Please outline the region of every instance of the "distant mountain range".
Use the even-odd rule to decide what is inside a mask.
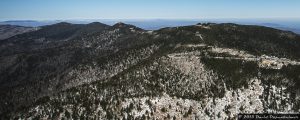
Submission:
[[[222,19],[192,20],[182,20],[154,19],[145,20],[133,19],[122,19],[118,20],[110,19],[104,19],[100,20],[56,20],[40,21],[28,20],[24,20],[6,21],[0,22],[0,25],[6,24],[13,25],[32,27],[36,27],[40,26],[49,25],[61,22],[67,22],[75,24],[87,24],[93,22],[101,22],[110,25],[112,25],[116,23],[121,21],[130,24],[134,25],[147,30],[155,30],[166,27],[172,27],[181,26],[192,25],[201,22],[227,23],[245,24],[250,25],[258,25],[276,28],[278,29],[291,31],[300,34],[300,20],[292,20],[294,21],[286,20],[258,20],[236,19]]]

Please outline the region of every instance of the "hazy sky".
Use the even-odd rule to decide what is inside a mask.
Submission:
[[[0,0],[0,20],[56,20],[79,19],[191,19],[214,18],[300,18],[300,0]]]

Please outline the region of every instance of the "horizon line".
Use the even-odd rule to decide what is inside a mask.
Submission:
[[[4,19],[0,20],[0,22],[15,21],[83,21],[100,20],[299,20],[300,18],[294,17],[296,18],[285,18],[281,17],[263,18],[241,18],[229,17],[227,18],[81,18],[59,19]]]

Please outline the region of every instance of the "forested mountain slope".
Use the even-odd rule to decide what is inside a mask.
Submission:
[[[59,23],[53,25],[45,26],[38,30],[14,36],[4,40],[0,41],[0,97],[0,112],[4,119],[22,118],[71,119],[139,119],[152,118],[161,119],[165,118],[182,119],[204,118],[219,119],[233,119],[240,113],[300,112],[300,36],[291,32],[266,27],[231,24],[218,24],[208,23],[189,26],[166,28],[154,31],[147,31],[131,25],[120,23],[110,26],[99,23],[93,23],[85,25],[79,24]]]

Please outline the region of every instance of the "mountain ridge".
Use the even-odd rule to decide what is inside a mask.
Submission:
[[[123,20],[105,19],[99,20],[58,20],[38,21],[4,21],[0,22],[0,24],[5,24],[16,25],[32,27],[38,27],[46,25],[49,25],[65,21],[65,22],[69,22],[75,24],[86,24],[90,23],[94,21],[100,21],[107,24],[112,25],[120,21],[124,21],[126,23],[133,24],[137,26],[146,30],[157,30],[161,28],[168,27],[184,26],[189,25],[193,25],[199,22],[206,23],[204,22],[225,23],[233,23],[242,24],[255,25],[271,27],[283,30],[287,30],[292,31],[298,34],[299,34],[299,22],[295,21],[296,20],[292,21],[285,20],[287,21],[276,20],[272,20],[272,22],[264,20],[254,20],[248,19],[250,20],[246,20],[240,19],[242,20],[235,19],[213,20],[215,19],[208,20],[202,19],[204,20],[179,20],[181,19],[176,20],[160,19],[156,19],[150,20],[152,19],[140,20],[133,20],[135,19],[129,20]]]

